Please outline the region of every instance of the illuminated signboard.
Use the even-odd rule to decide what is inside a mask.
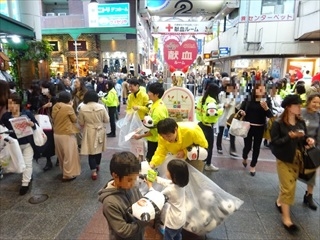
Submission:
[[[98,4],[92,3],[88,5],[89,27],[126,27],[130,26],[130,7],[129,3],[118,3],[102,4]]]

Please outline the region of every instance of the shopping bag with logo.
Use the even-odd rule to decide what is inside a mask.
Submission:
[[[46,131],[51,130],[52,130],[52,126],[49,116],[44,114],[38,114],[36,115],[35,116],[35,117],[39,125],[42,129]]]
[[[17,139],[15,139],[9,136],[7,136],[4,140],[6,141],[5,142],[3,146],[1,146],[0,155],[0,164],[2,167],[5,173],[22,173],[25,169],[26,167],[22,153]]]
[[[35,145],[40,147],[45,145],[45,144],[47,141],[47,137],[45,133],[44,132],[41,127],[39,127],[36,123],[36,128],[37,129],[33,130],[33,137]]]
[[[237,119],[237,116],[235,116],[232,120],[230,127],[229,132],[231,135],[236,136],[243,137],[243,138],[247,137],[247,135],[250,129],[250,122],[246,121],[242,121],[243,117],[242,117],[239,119]],[[240,115],[240,111],[238,111],[236,115]]]

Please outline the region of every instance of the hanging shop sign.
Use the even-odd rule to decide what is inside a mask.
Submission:
[[[181,0],[177,1],[167,0],[140,0],[140,9],[147,7],[148,11],[153,15],[162,16],[196,16],[215,15],[220,10],[223,5],[225,1],[221,0],[207,1],[209,0]]]
[[[196,41],[191,39],[184,41],[181,45],[177,40],[173,39],[170,39],[164,43],[164,58],[168,65],[171,66],[176,69],[184,69],[182,68],[189,67],[194,62],[197,56],[198,49]]]
[[[52,51],[59,51],[58,45],[58,41],[49,41],[50,46],[52,47]]]
[[[68,41],[68,50],[71,51],[75,51],[75,44],[77,44],[77,51],[86,51],[87,49],[86,45],[86,41],[78,41],[76,42],[72,41]]]
[[[176,34],[183,35],[203,34],[207,35],[212,33],[213,26],[213,22],[209,21],[205,21],[207,22],[152,22],[151,33],[153,34],[174,35],[178,35]]]
[[[259,15],[245,16],[241,16],[240,18],[240,22],[247,22],[245,21],[254,22],[267,22],[278,21],[276,22],[283,21],[293,21],[294,19],[294,14],[292,13],[288,14],[269,14]]]
[[[219,50],[219,56],[222,57],[229,56],[230,54],[230,48],[226,47],[220,47]]]
[[[92,3],[88,5],[88,7],[89,27],[125,27],[130,26],[130,4],[128,3],[116,3],[100,4]]]

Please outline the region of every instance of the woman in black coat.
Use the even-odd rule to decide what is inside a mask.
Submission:
[[[313,138],[307,137],[307,131],[305,121],[299,117],[301,110],[301,98],[297,95],[287,95],[281,105],[285,109],[278,120],[273,123],[271,130],[271,149],[276,158],[278,176],[279,180],[279,188],[280,190],[279,195],[276,201],[276,206],[282,214],[282,222],[284,227],[288,232],[293,233],[298,232],[298,227],[292,222],[290,214],[290,207],[294,202],[296,183],[300,173],[304,172],[302,168],[303,164],[302,153],[305,145],[312,146],[316,143]]]

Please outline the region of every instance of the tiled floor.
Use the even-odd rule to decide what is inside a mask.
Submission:
[[[16,240],[20,239],[39,240],[55,239],[68,240],[78,239],[82,240],[107,239],[108,225],[102,213],[101,205],[98,201],[98,192],[110,178],[109,167],[109,161],[113,153],[122,150],[117,147],[118,138],[109,138],[108,143],[108,150],[104,153],[98,180],[93,182],[90,177],[90,172],[86,156],[81,158],[82,168],[82,174],[76,180],[66,183],[60,181],[61,173],[58,166],[47,172],[41,171],[45,164],[45,159],[40,159],[38,164],[34,162],[33,180],[30,192],[24,196],[19,196],[18,192],[22,177],[18,174],[6,174],[0,182],[0,240]],[[219,172],[206,172],[205,174],[223,189],[244,201],[240,209],[228,218],[222,224],[206,235],[206,239],[210,240],[217,239],[287,239],[316,240],[320,239],[320,209],[313,211],[309,209],[302,204],[303,195],[306,188],[305,184],[298,182],[296,194],[296,202],[291,211],[294,222],[298,224],[301,230],[297,236],[291,236],[282,228],[280,216],[274,204],[278,191],[278,183],[274,159],[269,149],[262,147],[255,177],[249,175],[248,169],[244,169],[241,163],[241,158],[230,158],[227,151],[219,156],[214,148],[213,164],[221,168]],[[150,226],[145,233],[146,240],[157,240],[163,237]],[[27,201],[32,197],[41,194],[47,194],[49,198],[40,204],[31,204]],[[315,189],[314,198],[319,207],[320,200],[319,177],[317,177],[317,185]],[[183,240],[190,240],[205,239],[184,232]],[[242,151],[243,144],[242,139],[237,139],[238,155]],[[228,150],[228,141],[223,139],[223,149]]]

